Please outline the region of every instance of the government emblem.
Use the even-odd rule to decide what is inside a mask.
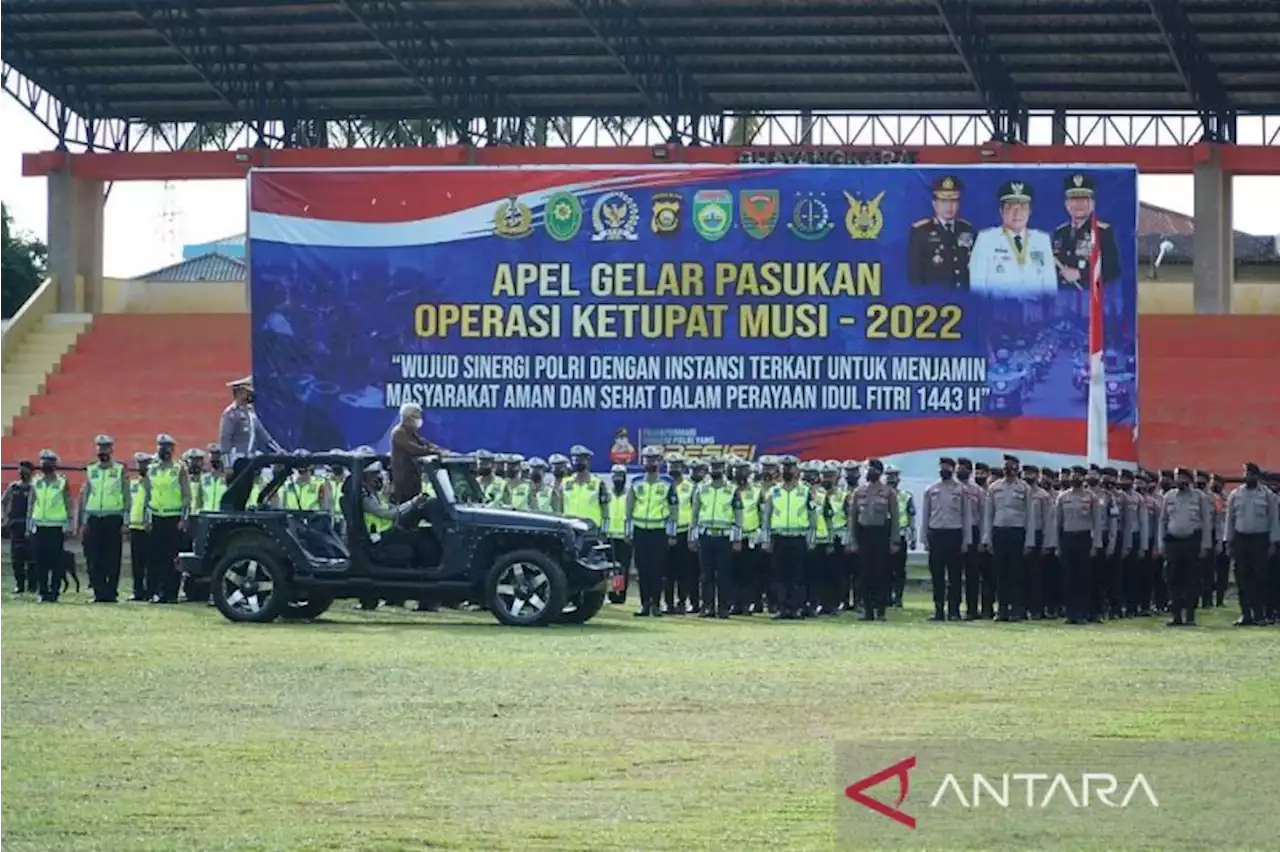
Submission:
[[[739,219],[744,231],[753,239],[764,239],[774,231],[779,217],[779,193],[775,190],[741,190],[739,201]]]
[[[577,197],[571,193],[561,191],[554,194],[545,204],[545,229],[549,236],[556,241],[566,242],[574,238],[580,231],[584,216],[581,204]]]
[[[634,241],[638,239],[636,231],[639,218],[639,209],[634,200],[627,194],[619,191],[612,191],[602,195],[596,200],[592,210],[592,220],[594,231],[591,241]]]
[[[655,193],[652,197],[651,228],[653,233],[662,236],[671,236],[677,234],[680,229],[683,197],[680,193],[672,192]]]
[[[730,230],[733,219],[733,195],[727,190],[700,190],[694,194],[692,209],[695,230],[706,240],[715,241],[724,237]]]
[[[876,239],[883,228],[883,216],[878,206],[885,195],[884,190],[869,201],[864,202],[845,190],[844,195],[849,204],[849,208],[845,216],[845,228],[853,239]]]
[[[834,227],[830,220],[830,210],[822,198],[812,193],[798,195],[788,228],[795,236],[812,241],[825,237]]]
[[[520,202],[517,196],[513,196],[499,203],[494,215],[494,230],[497,235],[506,238],[521,238],[529,236],[532,232],[533,215],[530,207]]]

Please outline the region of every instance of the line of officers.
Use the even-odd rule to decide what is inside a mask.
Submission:
[[[934,621],[960,619],[961,596],[966,602],[965,620],[993,617],[1002,622],[1064,617],[1070,625],[1170,612],[1169,626],[1195,625],[1196,609],[1223,605],[1233,560],[1243,626],[1275,623],[1280,611],[1280,570],[1276,557],[1280,533],[1276,494],[1261,483],[1258,465],[1244,465],[1244,485],[1225,496],[1222,479],[1186,468],[1159,472],[1077,467],[1054,471],[1021,464],[1015,456],[1004,456],[1003,471],[964,459],[940,458],[940,478],[923,494],[921,515],[933,586]]]

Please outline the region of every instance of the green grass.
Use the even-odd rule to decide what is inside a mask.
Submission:
[[[1040,738],[1070,743],[1099,738],[1199,740],[1278,738],[1277,631],[1229,629],[1232,610],[1215,610],[1198,631],[1168,631],[1153,619],[1079,629],[1054,625],[928,624],[922,595],[881,625],[842,619],[802,623],[633,619],[628,608],[611,607],[586,628],[504,629],[482,613],[357,612],[341,601],[322,623],[233,626],[205,606],[88,605],[83,596],[46,606],[6,596],[3,602],[3,821],[5,850],[385,850],[830,849],[836,837],[834,767],[841,742],[949,737]],[[977,833],[953,838],[957,844],[1000,845]]]

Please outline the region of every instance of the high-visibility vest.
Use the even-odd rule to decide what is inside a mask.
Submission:
[[[434,484],[428,475],[423,475],[421,482],[422,483],[421,492],[429,497],[434,497],[436,496]]]
[[[750,485],[740,488],[740,497],[742,504],[743,532],[747,534],[754,533],[760,528],[761,522],[759,507],[760,490],[757,486]]]
[[[902,537],[906,537],[910,522],[908,509],[911,499],[911,495],[904,490],[897,491],[898,515],[898,527],[899,533]]]
[[[771,507],[770,526],[772,534],[785,535],[799,535],[807,533],[810,525],[809,509],[811,496],[808,487],[802,484],[797,484],[789,489],[776,485],[771,492]]]
[[[830,526],[833,534],[843,534],[847,529],[848,522],[847,511],[847,504],[848,490],[841,486],[836,486],[829,491],[829,502],[832,512],[832,516],[830,520]]]
[[[531,486],[526,482],[522,482],[508,489],[506,504],[509,508],[523,510],[527,504]]]
[[[677,532],[687,532],[692,521],[692,496],[695,486],[689,479],[682,479],[675,487],[677,498]]]
[[[485,503],[491,505],[500,505],[506,484],[503,480],[496,478],[487,485],[483,486]]]
[[[172,517],[182,514],[181,474],[182,468],[175,464],[158,465],[150,469],[149,478],[151,482],[150,507],[153,515],[159,517]]]
[[[708,530],[725,531],[733,527],[736,519],[733,507],[734,488],[726,482],[719,487],[709,482],[697,487],[697,496],[699,509],[698,520],[699,526]]]
[[[574,478],[565,481],[563,488],[563,509],[566,516],[592,521],[599,527],[603,522],[603,508],[600,502],[601,481],[595,476],[591,474],[584,483]]]
[[[540,484],[535,488],[531,487],[528,498],[528,504],[531,509],[536,512],[548,514],[553,513],[552,496],[552,487],[545,484]]]
[[[286,486],[283,501],[284,508],[301,511],[319,511],[321,507],[320,497],[321,489],[321,484],[313,478],[304,481],[291,482]]]
[[[375,534],[384,532],[389,529],[394,525],[393,521],[389,519],[379,517],[369,513],[364,513],[364,523],[367,530],[371,533]],[[386,503],[379,495],[374,495],[377,502],[381,505],[386,505]]]
[[[221,501],[227,490],[227,484],[224,476],[218,472],[204,474],[200,483],[200,500],[201,510],[206,512],[219,511],[221,507]]]
[[[69,518],[66,506],[65,497],[67,486],[66,477],[57,474],[52,482],[43,477],[37,478],[33,484],[33,501],[30,517],[35,526],[64,526]]]
[[[147,507],[146,502],[147,498],[144,479],[135,478],[130,481],[129,486],[131,499],[129,525],[131,529],[140,530],[145,529],[145,520]]]
[[[609,528],[611,536],[615,538],[623,537],[625,530],[625,516],[627,493],[624,488],[623,494],[613,493],[609,504]]]
[[[98,464],[87,467],[86,472],[90,485],[90,491],[85,509],[88,514],[122,514],[124,509],[124,465],[118,462],[112,462],[105,468]]]
[[[640,529],[662,529],[666,527],[670,514],[670,484],[664,481],[650,482],[642,479],[631,486],[635,496],[632,514],[633,525]]]
[[[811,491],[816,508],[815,531],[815,537],[818,542],[830,542],[830,527],[826,518],[825,501],[828,492],[820,486],[814,486]]]

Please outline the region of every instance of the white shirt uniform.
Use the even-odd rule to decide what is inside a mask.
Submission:
[[[972,292],[1011,298],[1038,298],[1057,291],[1057,278],[1050,236],[1046,232],[1030,229],[1017,236],[1001,227],[994,227],[980,231],[974,244],[970,259],[970,287]]]

